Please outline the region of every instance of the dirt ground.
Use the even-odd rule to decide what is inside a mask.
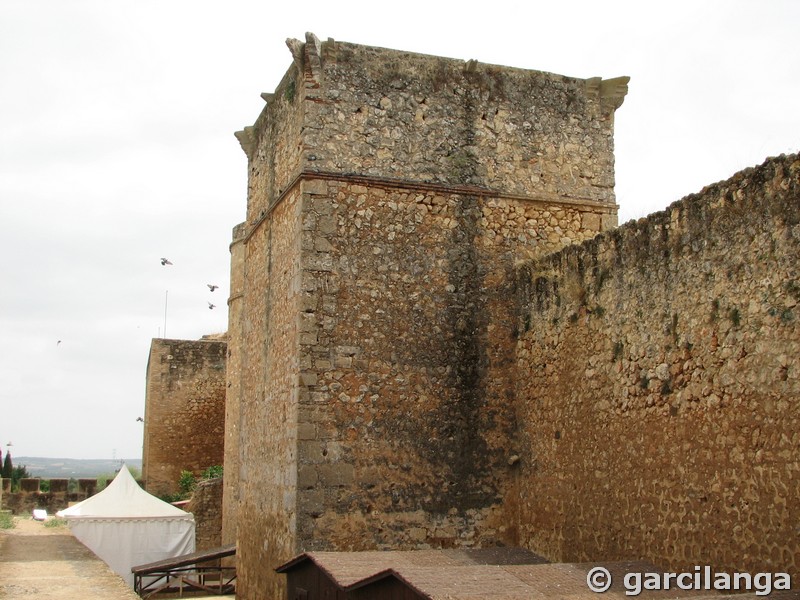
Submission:
[[[136,593],[101,560],[72,535],[68,526],[46,527],[44,523],[28,517],[15,517],[16,526],[11,529],[0,529],[0,599],[5,600],[142,600]],[[192,600],[203,600],[210,597],[196,597]]]
[[[0,599],[73,600],[141,600],[130,587],[89,550],[73,536],[67,527],[45,527],[44,523],[25,517],[18,517],[14,528],[0,531]]]

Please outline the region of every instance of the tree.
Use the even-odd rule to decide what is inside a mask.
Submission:
[[[13,472],[13,466],[10,452],[7,452],[3,463],[2,472],[2,477],[8,479],[12,478]]]
[[[30,474],[27,470],[26,465],[18,466],[12,468],[11,479],[11,486],[12,492],[19,491],[20,487],[20,483],[22,479],[30,478]]]
[[[26,465],[19,466],[13,467],[12,472],[12,481],[19,483],[18,482],[23,479],[31,478],[31,474],[27,470]]]

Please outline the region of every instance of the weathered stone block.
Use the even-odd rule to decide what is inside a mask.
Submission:
[[[336,487],[349,486],[354,480],[354,466],[344,463],[335,463],[333,464],[327,464],[319,465],[318,470],[320,483],[325,486]]]
[[[328,185],[325,181],[321,180],[306,180],[303,184],[303,191],[308,194],[321,196],[325,196],[329,193]],[[326,202],[322,202],[323,205],[327,204]]]
[[[319,476],[316,468],[308,465],[303,465],[298,468],[298,479],[297,484],[299,488],[310,488],[316,485],[319,480]]]
[[[314,424],[309,422],[299,422],[298,425],[298,440],[312,440],[316,439],[316,428]]]

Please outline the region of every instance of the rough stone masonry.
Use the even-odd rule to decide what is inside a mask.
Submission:
[[[152,339],[148,361],[144,424],[142,477],[145,489],[155,495],[172,494],[178,492],[181,473],[185,469],[198,476],[208,467],[222,464],[224,432],[226,364],[226,342],[218,336],[206,336],[200,340],[184,340]]]
[[[559,560],[576,561],[642,556],[670,571],[685,571],[704,564],[725,572],[788,573],[800,584],[800,546],[798,528],[800,469],[800,323],[800,160],[797,155],[775,158],[673,204],[670,208],[519,268],[520,303],[516,398],[521,441],[519,543]]]
[[[626,93],[628,79],[582,79],[319,39],[308,33],[305,42],[287,41],[294,61],[253,126],[236,134],[248,158],[247,219],[233,230],[225,458],[224,542],[238,539],[239,588],[246,598],[280,598],[281,582],[271,569],[300,550],[446,547],[515,544],[519,542],[519,447],[515,402],[517,311],[515,264],[545,255],[615,226],[613,118]]]

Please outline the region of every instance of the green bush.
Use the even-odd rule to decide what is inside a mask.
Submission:
[[[201,479],[212,479],[224,476],[223,475],[223,465],[214,465],[216,466],[211,466],[205,469],[201,475]]]
[[[105,489],[110,482],[114,479],[116,475],[114,474],[103,473],[96,477],[96,492],[99,492]]]
[[[191,497],[199,481],[222,477],[223,473],[223,465],[214,465],[206,468],[199,477],[195,477],[192,471],[186,470],[182,470],[178,483],[179,491],[175,493],[166,493],[158,496],[161,500],[171,503],[185,500]]]
[[[192,472],[184,469],[181,473],[180,478],[178,482],[180,491],[187,496],[191,495],[195,488],[197,480]]]
[[[184,494],[180,492],[174,493],[167,493],[159,494],[158,498],[165,502],[170,503],[178,502],[182,500],[186,499]]]

